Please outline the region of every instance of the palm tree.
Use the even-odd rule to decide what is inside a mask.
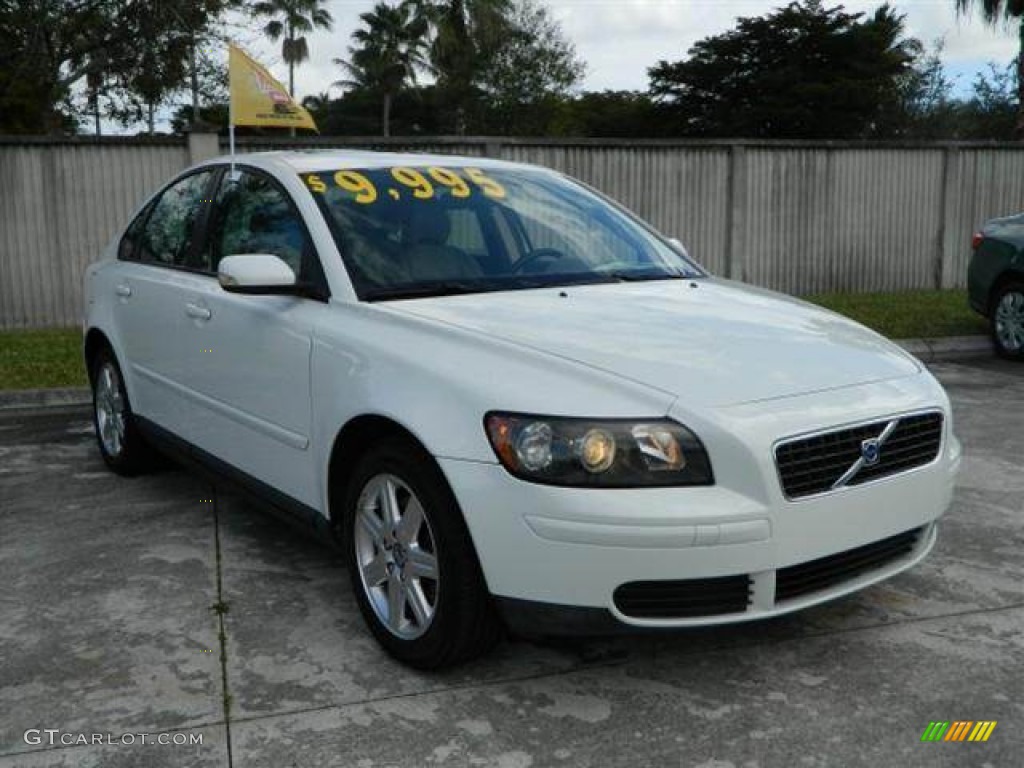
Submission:
[[[994,26],[1004,21],[1008,24],[1013,20],[1017,24],[1020,43],[1017,59],[1017,79],[1018,113],[1016,131],[1018,139],[1024,140],[1024,0],[956,0],[957,9],[959,13],[966,14],[976,5],[980,6],[981,13],[986,22]]]
[[[378,91],[382,95],[381,128],[383,136],[390,136],[390,115],[393,99],[405,86],[415,83],[417,69],[428,69],[426,54],[429,23],[417,0],[406,0],[395,7],[379,1],[372,11],[359,15],[364,26],[354,31],[352,37],[357,45],[349,48],[349,60],[337,59],[333,61],[348,73],[349,78],[334,83],[343,87]]]
[[[260,0],[251,6],[251,12],[255,18],[264,17],[270,19],[263,28],[263,33],[274,41],[283,38],[282,47],[282,57],[289,67],[289,93],[294,97],[294,67],[309,58],[309,47],[305,35],[312,32],[317,28],[330,30],[333,23],[332,15],[321,6],[324,0]]]
[[[322,123],[326,118],[330,103],[330,95],[326,90],[318,94],[308,95],[302,100],[302,105],[314,118],[318,125]]]
[[[501,42],[507,29],[512,0],[428,0],[426,10],[435,32],[430,54],[431,62],[437,73],[439,85],[447,91],[454,102],[456,114],[456,133],[464,132],[465,108],[472,91],[480,64],[487,61]]]

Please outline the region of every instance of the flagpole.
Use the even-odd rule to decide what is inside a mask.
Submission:
[[[235,176],[235,136],[234,113],[234,100],[230,82],[230,63],[229,66],[229,151],[231,158],[230,179],[233,180]]]

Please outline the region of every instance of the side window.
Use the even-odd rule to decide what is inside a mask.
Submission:
[[[150,203],[141,211],[131,223],[122,237],[118,247],[118,252],[117,256],[119,260],[132,260],[138,257],[142,231],[152,207]]]
[[[209,238],[210,261],[214,270],[224,256],[248,253],[266,253],[276,255],[288,264],[300,279],[310,280],[313,267],[319,268],[298,213],[290,204],[285,192],[264,175],[242,171],[237,176],[237,180],[230,179],[228,173],[223,176],[217,198],[217,213]]]
[[[205,264],[188,262],[192,249],[193,226],[207,200],[203,197],[213,172],[205,171],[188,176],[165,190],[152,208],[152,212],[145,225],[136,257],[145,262],[205,269]]]

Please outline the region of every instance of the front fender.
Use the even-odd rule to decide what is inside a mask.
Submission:
[[[311,366],[314,443],[322,480],[323,510],[327,511],[327,477],[332,448],[341,429],[354,418],[370,414],[389,418],[410,432],[437,458],[493,463],[497,461],[484,432],[483,417],[488,411],[500,410],[570,416],[651,418],[665,415],[675,398],[667,393],[555,356],[452,326],[388,309],[385,305],[337,302],[326,323],[315,330]]]

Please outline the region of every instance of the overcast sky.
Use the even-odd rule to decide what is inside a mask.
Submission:
[[[738,16],[759,16],[786,3],[754,0],[539,0],[550,9],[588,67],[583,86],[589,90],[618,89],[647,89],[646,69],[660,59],[679,60],[695,41],[730,29]],[[892,4],[907,18],[907,33],[929,44],[942,37],[946,45],[943,58],[951,75],[957,78],[958,91],[969,89],[975,73],[991,60],[1006,66],[1016,54],[1017,35],[1008,28],[993,29],[982,22],[979,14],[957,18],[954,0],[904,0]],[[296,89],[301,96],[326,90],[341,75],[330,60],[346,56],[350,35],[358,21],[358,15],[373,6],[373,0],[332,0],[327,4],[336,21],[332,33],[318,32],[310,40],[311,60],[297,71]],[[280,59],[279,47],[255,36],[248,36],[250,51],[263,59],[283,82],[286,75]],[[853,1],[843,3],[849,11],[872,11],[881,3]]]

